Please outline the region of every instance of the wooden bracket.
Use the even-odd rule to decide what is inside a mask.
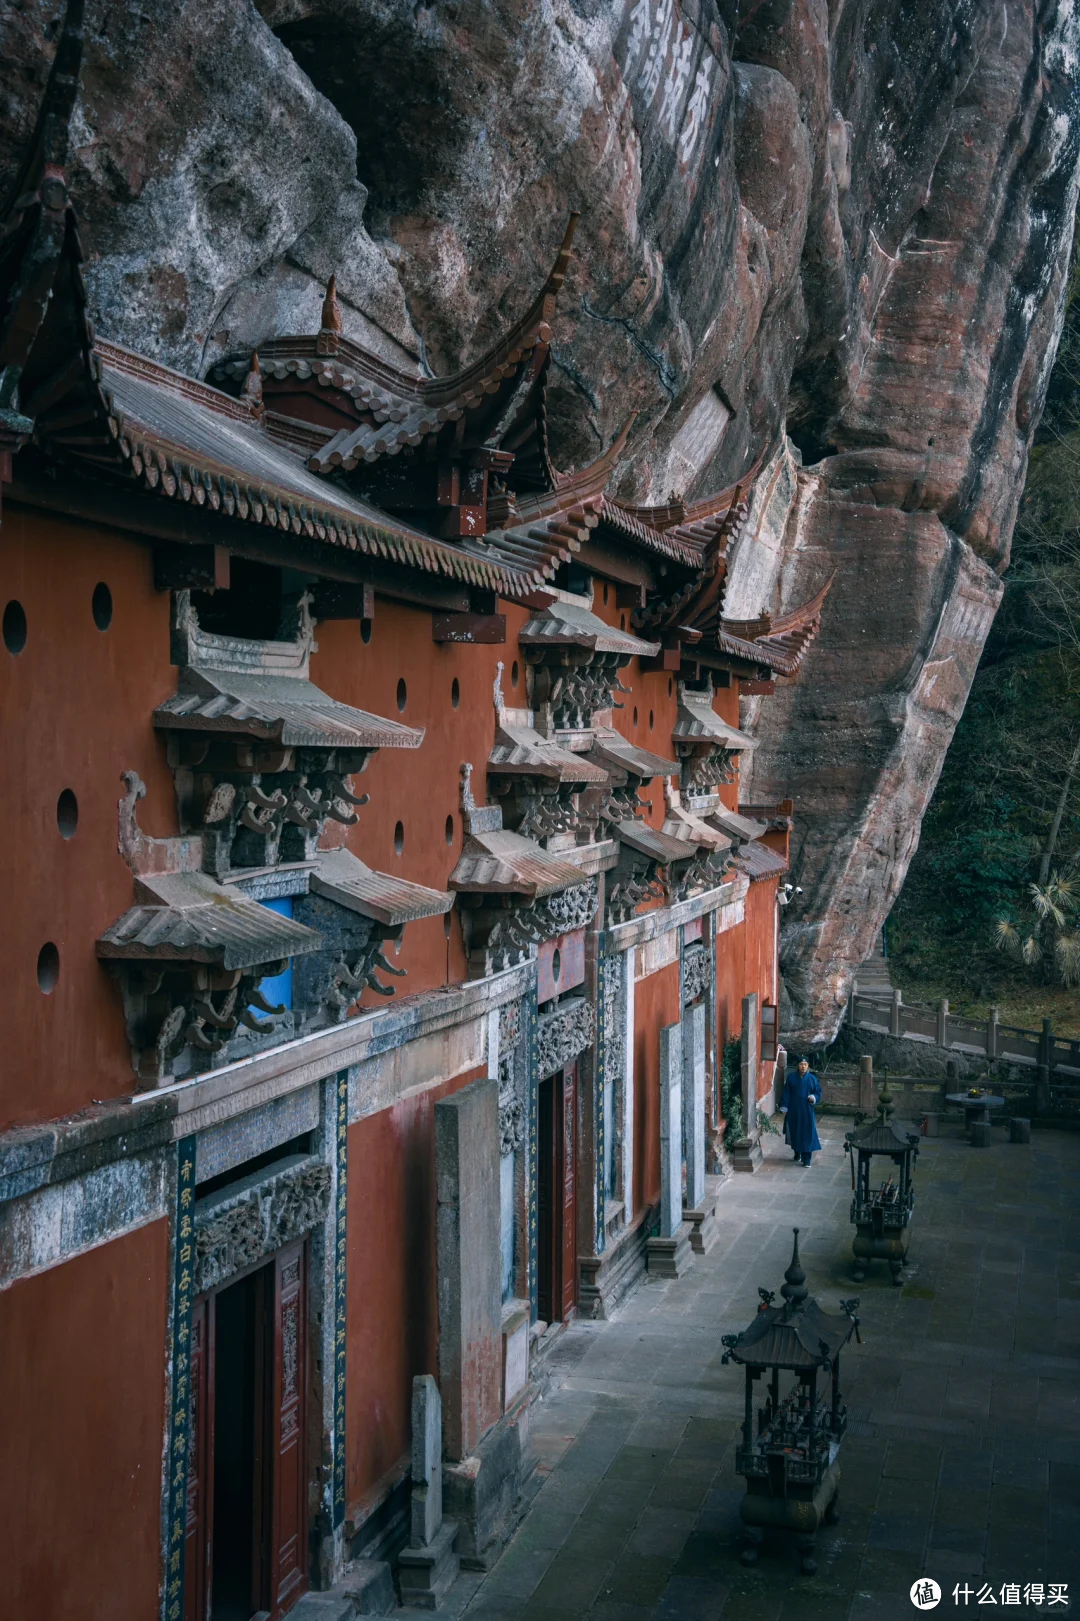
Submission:
[[[207,590],[228,590],[230,586],[230,554],[228,549],[219,545],[179,544],[158,544],[153,547],[154,587],[159,591],[189,588]]]
[[[348,619],[373,619],[375,612],[375,588],[368,583],[348,584],[333,582],[322,582],[314,589],[312,613],[316,620]]]
[[[506,642],[506,615],[497,613],[485,614],[466,612],[462,613],[435,613],[432,617],[432,640],[437,643],[473,643],[502,644]]]

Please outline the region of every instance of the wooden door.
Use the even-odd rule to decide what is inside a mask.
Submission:
[[[205,1295],[195,1299],[192,1310],[188,1368],[190,1416],[187,1487],[187,1515],[185,1549],[185,1621],[207,1621],[212,1578],[213,1473],[213,1298]]]
[[[576,1137],[577,1071],[575,1063],[564,1068],[561,1080],[559,1148],[561,1205],[560,1220],[559,1315],[563,1321],[571,1315],[577,1304],[576,1159]]]
[[[272,1481],[270,1525],[270,1621],[277,1621],[307,1588],[307,1563],[306,1332],[306,1285],[305,1250],[302,1241],[278,1252],[273,1265],[273,1346],[269,1437]]]

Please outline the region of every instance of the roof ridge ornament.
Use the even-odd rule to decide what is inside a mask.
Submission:
[[[780,1291],[786,1302],[786,1310],[789,1314],[799,1310],[808,1297],[809,1293],[806,1283],[806,1275],[801,1265],[799,1255],[799,1228],[795,1226],[793,1230],[794,1238],[792,1258],[784,1275],[785,1281]]]
[[[265,415],[263,383],[258,353],[252,351],[250,368],[242,386],[241,396],[246,401],[255,417],[261,421]]]
[[[321,331],[339,334],[343,333],[343,317],[341,305],[337,295],[336,280],[336,273],[332,273],[328,282],[321,312]]]

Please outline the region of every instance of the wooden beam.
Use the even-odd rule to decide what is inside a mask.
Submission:
[[[315,587],[312,613],[318,621],[341,619],[373,619],[375,610],[375,587],[367,582],[347,585],[339,582],[326,582]]]
[[[632,585],[644,586],[648,590],[656,590],[659,578],[648,562],[635,556],[628,556],[609,544],[595,539],[591,539],[582,544],[574,559],[596,574],[614,581]]]
[[[442,580],[411,567],[344,553],[343,549],[310,538],[277,532],[239,519],[108,482],[85,479],[65,468],[60,478],[51,464],[24,451],[14,461],[14,479],[6,494],[12,504],[60,513],[75,521],[121,530],[148,544],[161,541],[205,548],[209,530],[217,543],[236,556],[355,585],[371,585],[380,596],[443,612],[469,612],[470,590],[464,583]]]
[[[230,585],[230,554],[227,548],[214,545],[185,545],[164,543],[153,546],[154,587],[159,591],[188,588],[211,590],[228,590]]]
[[[437,643],[470,643],[503,644],[506,640],[506,615],[497,613],[485,614],[466,612],[464,613],[434,614],[432,621],[432,640]]]
[[[775,692],[776,682],[772,679],[740,679],[740,693],[746,695],[770,695]]]

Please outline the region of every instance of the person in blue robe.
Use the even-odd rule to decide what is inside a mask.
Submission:
[[[814,1109],[821,1095],[819,1081],[805,1058],[800,1058],[787,1074],[780,1109],[785,1114],[784,1136],[793,1152],[793,1156],[804,1168],[810,1166],[812,1153],[822,1148],[817,1133]]]

